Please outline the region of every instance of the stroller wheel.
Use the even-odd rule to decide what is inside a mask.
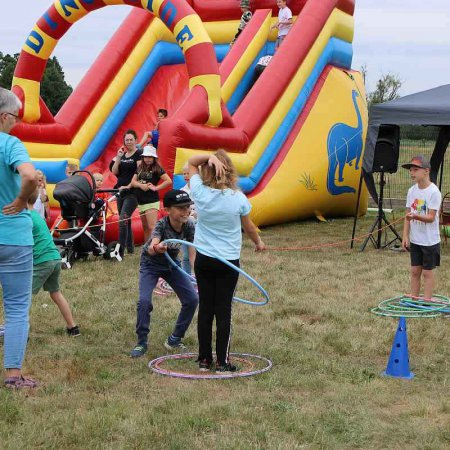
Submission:
[[[60,253],[62,261],[61,260],[62,268],[65,269],[70,269],[72,268],[75,261],[75,253],[73,249],[69,248],[67,249],[63,249]]]
[[[115,260],[122,261],[122,257],[120,254],[121,245],[116,241],[111,241],[107,246],[106,251],[104,254],[104,258],[108,260],[117,259]]]

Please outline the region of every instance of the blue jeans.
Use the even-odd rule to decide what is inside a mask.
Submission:
[[[190,275],[191,275],[192,271],[191,270],[191,266],[189,258],[189,246],[183,243],[182,248],[182,264],[181,266],[184,271]]]
[[[198,295],[192,285],[191,281],[180,270],[152,262],[150,258],[141,257],[139,276],[139,298],[137,306],[137,313],[136,332],[139,345],[147,345],[148,336],[150,329],[150,316],[153,309],[152,300],[152,294],[159,278],[163,278],[172,288],[178,297],[182,305],[172,335],[176,337],[183,337],[193,318],[198,304]]]
[[[31,303],[32,275],[33,269],[33,253],[32,246],[18,246],[0,245],[0,281],[3,291],[3,300],[5,320],[4,349],[4,365],[5,369],[21,369],[27,344],[29,325],[29,310]]]

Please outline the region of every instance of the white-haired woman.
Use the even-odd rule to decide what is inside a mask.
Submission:
[[[27,344],[29,325],[29,310],[31,303],[33,260],[33,246],[32,223],[27,206],[28,199],[37,187],[36,173],[26,149],[19,139],[9,134],[14,125],[19,121],[19,111],[22,105],[18,98],[10,91],[0,88],[0,282],[3,292],[3,302],[5,323],[4,342],[4,365],[6,372],[5,387],[13,389],[32,388],[37,387],[37,381],[22,377],[22,366]]]

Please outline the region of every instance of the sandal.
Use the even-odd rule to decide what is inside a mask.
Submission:
[[[18,376],[20,377],[9,377],[5,379],[4,384],[6,388],[13,389],[33,388],[37,388],[39,386],[38,382],[32,379],[28,378],[24,378],[23,376]]]

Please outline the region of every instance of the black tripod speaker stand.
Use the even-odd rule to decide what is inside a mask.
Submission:
[[[396,241],[399,240],[401,244],[402,239],[395,228],[389,221],[386,216],[383,210],[384,188],[386,183],[384,177],[384,171],[380,171],[380,175],[379,184],[380,188],[379,190],[378,207],[377,216],[370,230],[370,233],[364,241],[362,245],[360,250],[363,251],[367,245],[370,240],[376,249],[386,248]],[[383,246],[381,245],[382,233],[384,227],[391,230],[395,237],[390,241]],[[377,233],[376,240],[373,234],[376,231]]]

